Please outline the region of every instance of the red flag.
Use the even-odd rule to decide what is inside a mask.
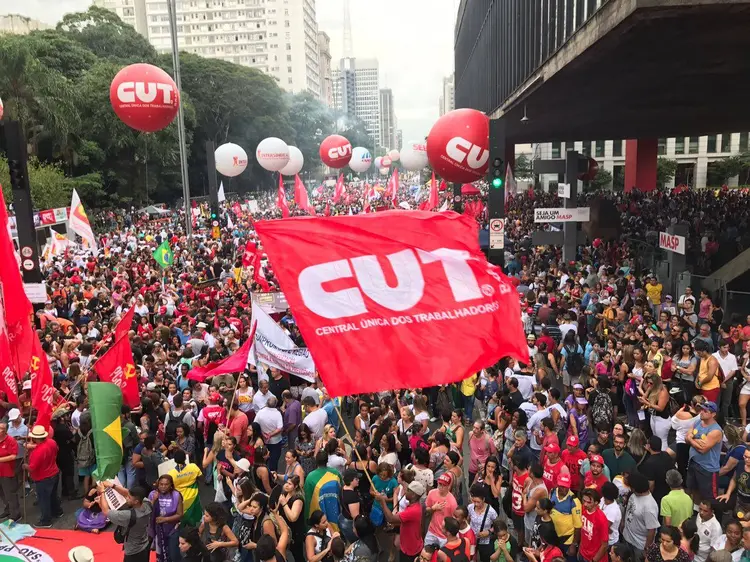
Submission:
[[[48,429],[51,421],[55,392],[52,374],[48,362],[46,353],[44,353],[41,347],[41,343],[38,338],[34,337],[33,339],[29,365],[32,389],[31,390],[31,399],[32,407],[37,410],[37,417],[35,424],[42,425]]]
[[[12,366],[16,376],[19,380],[29,370],[34,340],[39,343],[31,322],[32,306],[25,292],[20,272],[17,266],[16,256],[8,225],[8,217],[5,202],[0,187],[0,263],[5,264],[0,269],[0,286],[2,290],[5,310],[5,327],[10,349]]]
[[[434,171],[432,174],[431,184],[428,202],[427,210],[433,210],[437,208],[439,204],[439,197],[437,184]]]
[[[283,218],[288,218],[290,215],[288,204],[286,200],[283,181],[283,178],[280,173],[279,178],[279,182],[277,198],[276,203],[278,208],[281,209]]]
[[[122,317],[115,328],[114,333],[115,340],[118,340],[124,336],[127,336],[132,327],[133,320],[135,311],[134,305],[132,305],[128,310]]]
[[[364,198],[363,205],[363,213],[368,213],[370,209],[370,199],[372,192],[373,188],[369,184],[365,184]]]
[[[476,221],[453,212],[439,213],[394,210],[369,215],[295,219],[288,221],[262,221],[257,229],[301,332],[331,396],[338,396],[403,388],[422,388],[459,381],[509,355],[528,364],[529,358],[523,330],[517,291],[500,269],[488,263],[479,246]]]
[[[188,373],[187,378],[191,380],[196,380],[204,382],[209,378],[218,375],[232,373],[241,373],[245,371],[248,361],[248,356],[255,339],[255,335],[257,324],[257,320],[252,326],[250,335],[247,341],[232,355],[220,361],[210,363],[204,367],[198,367],[191,369]]]
[[[108,382],[116,384],[121,389],[123,397],[123,403],[133,408],[140,404],[140,399],[138,383],[138,371],[133,358],[129,337],[121,337],[94,363],[94,369],[102,382]]]
[[[394,207],[397,203],[397,199],[399,188],[399,181],[398,170],[399,169],[395,168],[390,178],[389,178],[387,190],[386,199],[391,201]]]
[[[439,191],[442,192],[447,190],[447,185],[445,181],[446,180],[441,180],[439,187]]]
[[[295,181],[294,192],[295,201],[298,207],[312,215],[316,215],[314,207],[310,204],[307,190],[298,175],[295,175]]]
[[[264,292],[269,292],[270,290],[269,284],[262,273],[262,265],[261,261],[262,257],[262,253],[259,248],[256,246],[252,264],[254,268],[254,281],[259,284]]]
[[[325,208],[324,212],[324,216],[329,217],[327,216],[331,216],[330,201],[328,201]]]
[[[336,183],[334,195],[333,199],[334,203],[338,203],[345,193],[344,176],[342,172],[339,177]]]
[[[251,241],[248,241],[245,248],[242,259],[242,263],[243,267],[248,267],[252,265],[255,254],[256,247],[257,247],[255,243]]]

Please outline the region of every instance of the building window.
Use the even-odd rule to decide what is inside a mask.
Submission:
[[[717,135],[709,135],[707,138],[707,153],[717,153]],[[692,151],[692,136],[691,138],[691,153]]]
[[[595,157],[598,158],[603,158],[605,155],[605,141],[601,140],[603,141],[596,141],[595,144]]]
[[[676,137],[675,142],[675,154],[685,154],[685,137]]]
[[[287,55],[287,61],[290,62],[292,61],[292,55]]]
[[[624,175],[625,165],[614,165],[612,174],[613,178],[613,182],[612,183],[614,191],[624,191]]]
[[[582,141],[582,149],[581,153],[585,156],[587,157],[591,157],[593,155],[591,154],[592,142],[590,141]]]
[[[746,152],[748,151],[750,134],[747,132],[742,132],[741,134],[740,132],[739,144],[739,148],[740,152]]]
[[[556,159],[562,158],[561,157],[561,143],[559,142],[552,142],[551,145],[551,158]]]
[[[622,157],[623,155],[623,147],[624,141],[622,140],[616,140],[614,141],[613,142],[613,156],[616,157]]]
[[[691,154],[697,154],[699,151],[699,137],[694,137],[690,136],[689,139],[688,152]]]
[[[731,145],[732,133],[722,133],[721,146],[721,152],[727,153],[731,152]]]
[[[666,149],[667,147],[667,139],[665,138],[659,138],[658,141],[657,154],[660,155],[666,155],[667,151]]]
[[[288,66],[287,69],[288,73],[292,73],[293,71],[292,67],[290,66]]]

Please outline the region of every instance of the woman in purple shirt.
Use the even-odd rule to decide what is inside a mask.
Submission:
[[[180,558],[169,553],[175,553],[177,546],[177,539],[176,526],[183,514],[183,504],[182,495],[175,490],[173,480],[170,475],[162,475],[157,481],[157,489],[150,493],[148,498],[153,506],[152,518],[150,526],[150,535],[155,542],[157,558],[157,562],[174,562]]]

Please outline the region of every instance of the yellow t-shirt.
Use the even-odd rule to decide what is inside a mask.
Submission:
[[[476,388],[477,375],[474,374],[463,380],[461,384],[461,393],[466,396],[472,396],[475,394]]]
[[[663,290],[663,286],[660,282],[655,285],[648,283],[645,287],[648,296],[652,303],[652,304],[657,305],[661,304],[661,295]]]
[[[712,390],[718,388],[720,384],[718,376],[714,376],[712,380],[705,385],[702,384],[703,380],[708,377],[708,367],[710,359],[701,360],[700,364],[698,376],[697,378],[700,385],[700,390]]]

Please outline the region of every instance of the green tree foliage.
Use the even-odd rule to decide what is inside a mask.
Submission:
[[[147,40],[109,11],[92,6],[88,11],[66,15],[54,30],[36,31],[24,36],[0,35],[0,91],[8,118],[19,120],[29,145],[32,192],[35,206],[41,209],[69,203],[71,190],[75,186],[88,208],[145,204],[149,202],[173,202],[182,196],[176,123],[157,133],[142,133],[129,128],[116,117],[109,102],[109,88],[114,75],[126,65],[137,62],[153,63],[173,75],[171,55],[159,55]],[[255,69],[181,52],[180,57],[191,191],[195,195],[207,194],[206,141],[239,143],[249,155],[248,170],[236,179],[222,178],[228,191],[246,191],[260,186],[275,187],[274,176],[259,167],[254,157],[256,145],[265,137],[278,136],[303,151],[306,172],[320,171],[319,146],[322,139],[337,131],[347,137],[354,146],[365,146],[373,152],[374,144],[360,121],[341,120],[310,93],[291,95],[284,92],[273,78]]]
[[[613,177],[612,173],[608,170],[600,168],[597,173],[595,177],[589,182],[589,189],[593,191],[599,191],[610,190],[612,189]]]
[[[669,159],[661,157],[657,159],[657,188],[662,189],[674,178],[677,170],[678,164],[676,160]],[[633,186],[624,186],[627,188]]]
[[[531,160],[524,154],[520,154],[515,160],[515,164],[513,172],[516,179],[528,180],[533,177],[533,168]]]

